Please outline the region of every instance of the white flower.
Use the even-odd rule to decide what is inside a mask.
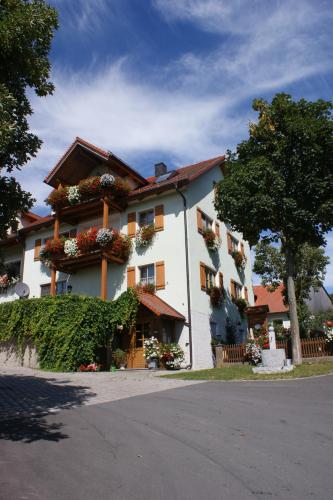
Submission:
[[[77,256],[78,252],[78,248],[76,239],[74,237],[73,239],[69,239],[65,241],[64,248],[64,253],[68,256],[73,257]]]
[[[70,186],[68,189],[68,200],[70,204],[75,204],[79,202],[80,202],[80,194],[78,186]]]
[[[99,245],[103,247],[108,245],[108,244],[112,242],[113,236],[114,235],[112,230],[107,228],[102,228],[101,230],[100,228],[97,234],[96,241]]]
[[[106,188],[111,186],[114,184],[115,180],[114,176],[106,173],[107,174],[103,174],[100,178],[100,185],[104,188]]]

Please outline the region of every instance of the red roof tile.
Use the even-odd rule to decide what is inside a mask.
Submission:
[[[166,317],[178,320],[184,321],[185,317],[174,309],[160,298],[153,294],[143,292],[139,292],[139,302],[151,311],[157,316],[162,317]]]
[[[284,285],[282,283],[274,292],[270,292],[267,287],[259,285],[253,287],[255,299],[255,306],[268,305],[269,307],[269,312],[272,313],[288,312],[288,306],[285,305],[283,301],[283,297],[282,293],[284,289]]]

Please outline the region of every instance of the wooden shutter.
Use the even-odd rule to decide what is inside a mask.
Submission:
[[[230,282],[230,287],[231,295],[232,299],[236,299],[236,294],[235,283],[232,279]]]
[[[220,271],[218,274],[218,277],[219,281],[218,285],[220,289],[223,289],[223,275]]]
[[[202,290],[206,290],[206,268],[205,264],[201,263],[200,264],[200,280],[201,288]]]
[[[245,299],[248,303],[248,289],[245,285]]]
[[[197,227],[199,232],[202,232],[203,225],[202,224],[202,213],[200,209],[198,207],[197,210]]]
[[[233,249],[232,248],[232,237],[230,233],[227,233],[227,239],[228,251],[231,255]]]
[[[243,242],[241,242],[241,249],[240,250],[242,255],[244,256],[245,255],[244,246]]]
[[[218,222],[216,220],[215,223],[215,233],[218,238],[220,238],[220,227]]]
[[[34,260],[39,260],[40,258],[40,252],[42,244],[41,243],[41,239],[37,239],[36,241],[35,239],[34,252]]]
[[[128,236],[130,237],[134,237],[136,233],[136,212],[131,212],[133,213],[128,213]]]
[[[155,207],[155,229],[156,231],[160,231],[164,229],[164,205],[160,205]]]
[[[130,288],[134,288],[136,283],[135,276],[135,267],[128,267],[127,270],[127,287]]]
[[[161,262],[156,262],[155,266],[156,278],[155,283],[156,281],[156,288],[157,290],[166,288],[165,287],[165,268],[164,261],[159,261]]]

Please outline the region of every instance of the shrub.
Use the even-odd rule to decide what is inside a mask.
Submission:
[[[103,301],[99,298],[70,295],[62,295],[54,297],[44,297],[36,299],[18,300],[0,304],[0,341],[16,341],[18,354],[22,354],[27,343],[36,346],[40,367],[44,369],[63,371],[75,371],[82,365],[88,365],[98,360],[98,350],[102,347],[110,345],[119,324],[123,325],[124,329],[130,328],[135,322],[138,306],[138,298],[135,290],[128,290],[113,302]]]

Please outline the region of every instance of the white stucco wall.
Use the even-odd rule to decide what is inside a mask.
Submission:
[[[231,279],[248,288],[248,296],[250,305],[254,304],[249,244],[243,240],[241,233],[231,232],[239,242],[243,241],[247,261],[244,273],[238,273],[233,257],[228,253],[227,238],[227,226],[220,221],[221,246],[217,252],[209,252],[202,236],[198,231],[197,222],[197,208],[199,208],[216,223],[217,215],[213,205],[214,193],[213,189],[214,183],[222,179],[222,174],[219,167],[215,167],[192,183],[185,194],[189,205],[189,224],[190,269],[192,312],[192,328],[194,359],[194,369],[204,368],[213,366],[211,346],[211,336],[210,321],[216,323],[217,335],[226,338],[226,322],[230,321],[235,327],[238,341],[243,340],[247,333],[247,327],[246,320],[242,320],[235,305],[231,302],[230,285]],[[216,280],[218,277],[218,272],[222,272],[226,298],[221,309],[211,308],[209,295],[201,289],[200,280],[200,261],[217,272]]]

